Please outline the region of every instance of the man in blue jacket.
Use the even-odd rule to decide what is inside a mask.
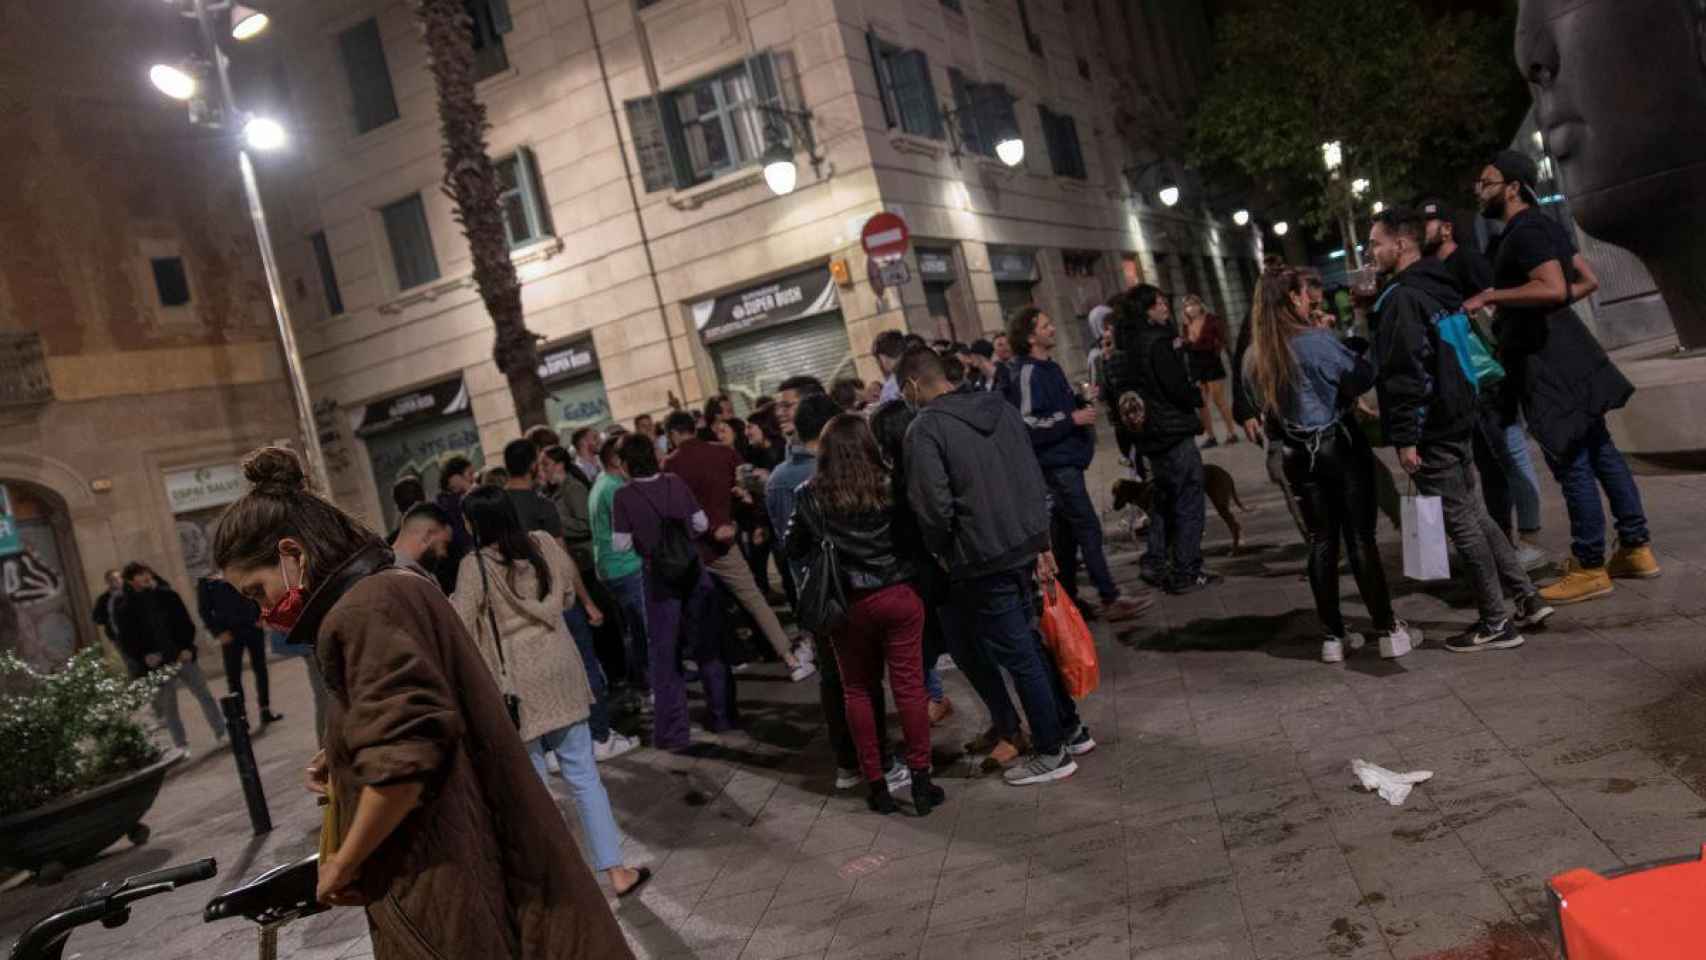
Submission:
[[[1018,407],[1047,486],[1051,505],[1052,546],[1059,568],[1059,582],[1076,604],[1086,607],[1077,597],[1078,552],[1082,550],[1084,562],[1102,601],[1101,615],[1111,621],[1132,619],[1149,606],[1122,596],[1110,573],[1103,549],[1103,534],[1100,519],[1086,489],[1084,473],[1094,457],[1096,409],[1074,391],[1063,369],[1052,358],[1058,335],[1052,319],[1035,305],[1019,309],[1009,320],[1008,338],[1015,355],[1013,374],[1007,388],[1007,399]]]

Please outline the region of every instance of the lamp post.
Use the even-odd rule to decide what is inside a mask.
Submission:
[[[248,149],[271,150],[285,145],[285,129],[274,120],[240,113],[229,77],[228,60],[219,42],[212,13],[229,11],[232,36],[239,41],[251,38],[265,30],[269,22],[266,13],[230,0],[215,5],[206,0],[191,0],[186,16],[193,16],[199,26],[204,56],[211,64],[216,78],[218,109],[210,122],[234,130],[241,120],[242,142],[237,153],[240,174],[275,317],[289,385],[297,413],[308,472],[324,491],[330,490],[330,477],[314,420],[312,404],[271,236]],[[169,65],[156,65],[150,72],[150,80],[167,95],[188,101],[197,91],[194,73]],[[192,102],[192,121],[198,121],[200,113]]]
[[[1358,178],[1350,184],[1345,197],[1345,212],[1340,221],[1342,243],[1353,269],[1361,270],[1362,265],[1360,252],[1356,243],[1356,230],[1354,204],[1357,197],[1367,190],[1369,184],[1366,178]],[[1344,163],[1342,141],[1334,140],[1321,144],[1324,165],[1329,175],[1330,185],[1341,183],[1341,173]]]

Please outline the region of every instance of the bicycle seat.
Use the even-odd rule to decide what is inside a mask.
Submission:
[[[316,899],[318,855],[314,854],[297,862],[276,867],[211,899],[204,909],[204,922],[212,922],[240,915],[260,925],[288,921],[311,915],[328,909]]]

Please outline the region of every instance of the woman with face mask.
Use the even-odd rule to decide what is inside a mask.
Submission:
[[[296,644],[309,644],[331,694],[323,749],[308,766],[308,789],[328,799],[317,886],[322,903],[366,906],[375,959],[455,957],[633,957],[553,800],[541,782],[484,662],[458,616],[432,580],[395,565],[390,551],[374,532],[307,488],[302,468],[291,451],[268,447],[247,457],[243,471],[253,487],[222,516],[214,540],[214,560],[233,587],[262,606],[264,621]]]

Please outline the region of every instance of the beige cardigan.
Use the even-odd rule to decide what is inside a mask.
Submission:
[[[548,534],[534,531],[530,536],[546,562],[552,586],[543,599],[538,598],[538,580],[531,564],[524,560],[507,567],[495,546],[481,550],[507,666],[502,668],[492,638],[477,557],[473,552],[463,558],[457,577],[458,588],[451,601],[501,690],[520,697],[521,737],[526,742],[588,719],[592,700],[587,671],[562,615],[575,601],[572,572],[577,568],[559,542]]]

